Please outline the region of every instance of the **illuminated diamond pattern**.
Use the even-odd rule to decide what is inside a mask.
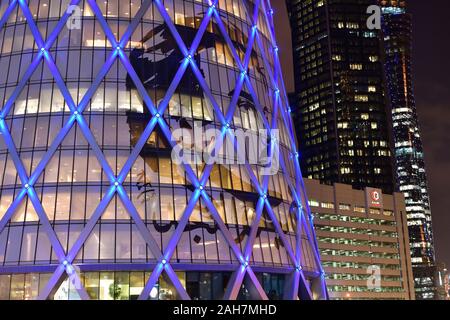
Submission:
[[[45,42],[41,35],[25,0],[12,0],[0,20],[0,30],[17,5],[22,10],[39,50],[15,89],[0,110],[0,129],[21,181],[23,187],[7,210],[0,222],[0,232],[6,226],[23,199],[28,196],[50,241],[59,263],[45,288],[40,294],[39,299],[47,299],[65,273],[70,276],[72,281],[79,281],[79,276],[72,263],[112,199],[118,195],[152,253],[158,260],[139,298],[146,300],[163,271],[167,274],[182,299],[190,299],[173,269],[171,259],[194,207],[201,199],[210,212],[238,262],[225,293],[225,298],[235,299],[245,276],[250,278],[261,299],[268,299],[249,262],[260,219],[265,207],[287,252],[291,263],[291,272],[288,276],[289,285],[285,294],[286,299],[327,297],[323,271],[318,269],[307,281],[301,265],[301,233],[305,232],[314,251],[316,264],[321,265],[310,214],[302,181],[292,123],[288,113],[287,98],[281,72],[276,43],[273,34],[273,12],[268,0],[255,0],[255,12],[246,14],[254,21],[255,27],[250,29],[248,48],[243,60],[238,56],[217,8],[217,1],[206,1],[209,7],[190,47],[186,46],[160,0],[145,0],[119,41],[117,41],[95,0],[86,0],[112,46],[104,65],[79,103],[75,103],[49,51],[68,20],[69,14],[65,13]],[[243,86],[247,87],[268,130],[277,129],[280,124],[275,120],[270,123],[266,118],[252,84],[246,73],[250,58],[250,52],[255,45],[263,55],[264,64],[269,76],[273,92],[267,92],[274,101],[273,119],[277,119],[278,112],[283,120],[282,125],[287,129],[292,148],[291,163],[286,163],[280,156],[281,168],[287,173],[286,166],[293,165],[296,173],[295,182],[286,176],[297,213],[297,242],[294,249],[287,239],[267,198],[268,176],[260,183],[249,164],[245,165],[252,184],[260,195],[256,208],[256,217],[251,226],[249,238],[243,251],[236,244],[210,197],[203,187],[211,174],[212,164],[206,165],[199,179],[188,164],[182,166],[195,189],[174,233],[163,253],[139,215],[133,203],[122,185],[150,135],[158,127],[170,143],[175,147],[170,128],[162,116],[185,71],[190,68],[213,107],[215,115],[222,125],[222,134],[235,141],[235,148],[239,149],[232,132],[228,129],[236,107],[238,97]],[[74,124],[78,125],[109,180],[110,186],[72,247],[66,253],[47,216],[34,187],[55,152]],[[82,114],[111,67],[117,60],[121,62],[132,80],[152,117],[136,144],[124,166],[116,177]],[[42,61],[46,63],[72,114],[58,134],[36,168],[28,175],[16,147],[5,119],[30,77]],[[157,106],[152,100],[123,50],[141,19],[153,3],[167,25],[184,57],[164,99]],[[223,114],[193,58],[202,37],[211,20],[215,21],[241,73],[227,112]],[[273,46],[270,54],[264,50],[257,25],[258,10],[263,10],[265,22],[270,28],[270,35]],[[273,73],[264,53],[273,55],[275,63]],[[90,299],[86,291],[82,286],[76,289],[82,299]],[[81,1],[74,0],[69,4],[76,5]]]

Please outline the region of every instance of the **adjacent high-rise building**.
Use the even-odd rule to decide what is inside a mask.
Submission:
[[[293,106],[295,123],[299,137],[303,175],[330,184],[337,182],[348,184],[360,189],[369,186],[381,188],[385,193],[392,193],[394,189],[393,167],[390,143],[390,128],[384,88],[382,57],[378,30],[367,30],[365,13],[372,0],[355,1],[311,0],[306,1],[288,0],[291,24],[294,56],[295,90],[297,103]]]
[[[387,89],[392,116],[393,136],[396,176],[396,188],[405,195],[412,260],[414,270],[417,299],[434,299],[436,294],[435,261],[430,205],[424,159],[424,154],[418,120],[413,89],[411,62],[412,34],[412,16],[407,12],[406,1],[393,1],[379,0],[382,7],[382,35],[384,47],[384,59]]]
[[[323,265],[327,278],[327,285],[330,299],[360,300],[364,299],[409,300],[415,298],[404,197],[402,193],[382,194],[381,189],[367,188],[363,190],[357,190],[348,185],[336,183],[332,186],[322,184],[317,180],[305,179],[305,186],[308,194],[311,211],[315,217],[314,223]]]
[[[347,0],[287,0],[291,22],[295,72],[295,93],[292,97],[295,120],[299,137],[303,175],[330,184],[334,182],[346,183],[360,189],[367,187],[377,187],[390,194],[394,191],[401,191],[405,197],[417,299],[433,299],[435,295],[433,239],[430,208],[422,145],[413,92],[411,68],[411,16],[406,11],[406,1],[366,0],[361,1]],[[367,10],[370,5],[378,5],[381,10],[381,29],[368,29],[367,22],[370,15]]]
[[[176,0],[38,1],[0,0],[0,299],[109,299],[327,299],[327,291],[301,177],[296,143],[274,37],[273,14],[269,1],[232,0],[208,1]]]

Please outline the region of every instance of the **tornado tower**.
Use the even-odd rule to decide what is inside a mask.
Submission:
[[[327,299],[327,294],[310,212],[299,167],[297,147],[274,36],[273,11],[268,0],[157,0],[109,1],[0,0],[0,299],[99,299],[103,300],[154,299]]]

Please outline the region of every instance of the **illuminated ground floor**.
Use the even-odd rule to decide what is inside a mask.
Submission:
[[[96,300],[134,300],[138,298],[144,288],[146,279],[150,277],[150,272],[146,271],[92,271],[80,272],[80,279],[90,298]],[[225,271],[176,271],[177,276],[189,295],[194,300],[218,300],[222,299],[232,273]],[[0,274],[0,300],[28,300],[37,298],[39,294],[51,277],[51,273],[18,273],[14,274]],[[282,299],[285,285],[285,274],[260,272],[255,274],[262,285],[269,299],[274,300]],[[150,300],[170,300],[179,299],[176,289],[167,277],[162,276],[150,292]],[[60,300],[79,300],[80,298],[73,282],[66,278],[51,295],[49,299]],[[253,299],[252,286],[251,281],[244,281],[239,292],[238,299],[243,300]]]

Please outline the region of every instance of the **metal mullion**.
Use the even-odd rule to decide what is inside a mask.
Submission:
[[[193,56],[194,55],[207,28],[212,19],[211,20],[213,13],[214,9],[211,5],[210,7],[203,18],[201,23],[198,29],[196,36],[193,41],[189,50],[189,54]],[[218,0],[213,0],[212,5],[216,5]]]
[[[68,19],[68,18],[72,15],[68,13],[66,9],[61,6],[60,7],[60,12],[62,9],[64,13],[61,18],[58,22],[55,28],[47,38],[47,43],[45,44],[45,48],[50,49],[51,44],[52,45],[59,35],[61,31],[65,26]],[[69,6],[74,5],[78,5],[80,1],[81,0],[72,0],[69,5]]]
[[[272,123],[269,130],[270,130],[271,137],[270,141],[271,141],[269,148],[270,155],[269,153],[269,158],[272,159],[271,155],[275,150],[274,151],[275,148],[273,144],[273,140],[272,131],[276,129],[276,118],[278,114],[279,106],[277,102],[278,101],[277,96],[276,94],[273,98],[274,112],[273,118],[272,119]],[[269,175],[263,175],[262,180],[262,186],[264,194],[268,195],[268,193]],[[270,160],[270,164],[272,167],[272,160],[271,160]]]
[[[280,150],[280,158],[279,156],[280,164],[282,169],[282,173],[285,181],[290,189],[291,193],[291,195],[296,199],[294,199],[298,204],[300,201],[300,199],[298,194],[297,193],[296,189],[292,184],[291,179],[288,172],[286,165],[283,158],[283,155]]]
[[[285,239],[285,242],[290,245],[288,246],[290,247],[294,258],[296,257],[294,252],[292,248],[292,244],[289,237],[285,234],[281,224],[280,225],[281,216],[279,210],[279,205],[278,207],[272,208],[271,208],[278,223],[280,227],[281,232],[282,232]],[[280,265],[283,265],[283,261],[281,251],[283,250],[281,249],[282,250],[277,250],[278,252],[278,256],[280,261]],[[294,260],[293,264],[295,265],[296,262]],[[289,260],[289,258],[286,259]],[[280,238],[281,240],[281,235]]]
[[[233,146],[235,151],[240,159],[240,160],[245,167],[250,178],[250,179],[260,195],[263,193],[261,189],[261,187],[258,180],[253,171],[253,170],[248,162],[245,158],[239,151],[239,145],[237,139],[233,133],[231,133],[228,129],[227,133],[230,137],[231,141],[233,142]]]
[[[188,60],[184,60],[180,66],[164,97],[159,106],[157,106],[157,112],[162,116],[167,108],[171,99],[183,77],[188,67]],[[192,114],[192,109],[191,112]]]
[[[39,238],[39,231],[40,227],[39,223],[35,226],[36,228],[36,239],[34,247],[33,259],[33,263],[35,266],[36,262],[36,255],[38,251],[37,248],[38,248]]]
[[[269,32],[270,40],[274,46],[276,43],[272,28],[272,24],[270,22],[268,17],[268,13],[273,12],[272,11],[272,9],[269,3],[268,2],[266,6],[266,2],[265,0],[261,0],[260,2],[263,12],[263,14],[262,14]],[[267,5],[269,5],[269,12],[267,10]]]
[[[76,109],[76,105],[62,78],[62,77],[55,63],[50,54],[45,54],[45,62],[46,62],[49,69],[52,74],[57,86],[64,98],[71,112],[74,112]]]
[[[20,225],[15,227],[20,227],[21,229],[21,236],[19,241],[18,242],[20,243],[19,248],[18,258],[16,262],[18,266],[19,265],[21,264],[21,260],[22,246],[23,242],[24,234],[26,223],[27,214],[28,202],[25,202],[25,212],[23,220],[19,222]],[[6,243],[7,248],[8,247],[8,243]],[[9,229],[12,227],[10,224]],[[6,252],[8,252],[8,249],[6,249]],[[8,234],[8,239],[9,237],[9,232]]]
[[[36,138],[37,134],[38,126],[39,113],[37,113],[35,117],[35,128],[34,133],[33,146],[33,150],[31,153],[30,167],[29,174],[31,175],[33,168],[33,164],[35,156],[35,150]]]
[[[6,241],[9,237],[10,227],[9,225],[7,229],[5,229],[6,233]],[[4,249],[4,257],[6,257],[6,252],[7,254],[8,247],[7,242]],[[5,259],[2,260],[4,261],[0,264],[3,266],[5,265]]]
[[[101,10],[98,6],[95,0],[86,0],[86,1],[91,8],[93,12],[95,17],[100,24],[104,32],[106,37],[112,46],[114,48],[118,46],[117,40],[116,39],[104,16]]]
[[[179,219],[178,225],[167,246],[164,251],[163,258],[169,261],[172,256],[181,237],[184,230],[188,223],[193,210],[199,199],[200,195],[200,191],[198,189],[193,192],[189,201],[180,220]]]
[[[259,9],[261,0],[253,0],[254,6],[254,10],[255,11],[251,12],[248,11],[246,6],[244,5],[242,6],[244,9],[246,17],[254,24],[252,25],[257,25]],[[245,23],[245,20],[241,18],[239,19],[243,20]]]
[[[124,182],[132,167],[146,143],[148,139],[154,131],[157,123],[156,118],[152,118],[152,119],[146,127],[142,133],[140,138],[136,144],[125,164],[122,168],[116,180],[120,183]],[[145,185],[145,180],[144,183]]]
[[[18,153],[5,120],[0,118],[0,131],[2,132],[4,139],[4,141],[8,148],[9,152],[9,154],[12,158],[21,181],[24,186],[28,183],[28,177],[27,175],[23,164]]]
[[[42,51],[36,55],[33,61],[25,73],[21,81],[11,95],[1,112],[0,117],[6,117],[12,105],[25,86],[39,64],[42,57]],[[66,13],[59,22],[49,37],[46,44],[42,48],[46,48],[50,47],[57,38],[61,30],[64,26],[69,16],[70,15]],[[28,24],[35,38],[35,43],[40,38],[42,39],[39,32],[35,26],[34,21],[31,16],[31,20],[27,18]],[[19,7],[23,9],[21,10],[25,13],[24,9],[26,5],[21,5],[19,1]],[[71,4],[77,4],[80,0],[73,0]],[[38,38],[35,37],[37,34]]]
[[[250,78],[246,77],[245,80],[245,84],[252,98],[256,108],[263,120],[265,128],[270,128],[270,125],[268,121],[264,115],[264,110],[261,105],[259,101],[258,96],[256,92],[253,87],[253,85],[251,82]]]
[[[161,0],[154,0],[154,2],[159,12],[164,21],[167,25],[175,40],[181,52],[184,56],[187,56],[189,52],[181,37],[175,27],[171,18],[166,11],[164,6],[161,2]]]
[[[222,123],[222,125],[226,126],[227,124],[226,120],[219,106],[214,98],[212,93],[209,88],[198,67],[193,59],[189,60],[191,67],[191,68],[195,75],[204,93],[210,101],[211,105],[212,104],[215,111],[215,116],[219,117],[218,121]]]
[[[235,112],[239,95],[242,90],[243,81],[246,75],[242,73],[242,76],[239,78],[237,86],[238,89],[234,92],[232,99],[228,108],[227,113],[225,116],[225,120],[227,123],[231,123]],[[202,185],[206,183],[210,175],[212,169],[215,163],[211,164],[212,165],[207,165],[202,176],[200,180]],[[221,149],[224,139],[226,139],[226,130],[222,130],[222,133],[218,142],[217,140],[213,150],[218,152]],[[248,67],[249,59],[252,48],[252,45],[247,51],[244,63],[245,69],[246,67],[245,71]]]
[[[83,134],[91,147],[96,157],[105,173],[109,179],[112,184],[116,179],[116,178],[113,172],[102,151],[96,141],[95,138],[87,125],[83,116],[79,115],[77,118],[77,121]]]
[[[40,219],[41,225],[43,226],[44,230],[49,238],[52,247],[58,259],[62,263],[65,259],[65,252],[61,245],[57,236],[47,217],[47,216],[36,194],[34,189],[31,187],[29,190],[29,197],[32,202],[35,209]],[[76,288],[81,297],[85,299],[89,298],[83,286],[80,288]],[[77,278],[79,278],[75,270],[71,273]],[[69,271],[66,267],[66,273],[68,274],[70,280],[70,275]]]
[[[217,162],[216,160],[215,162],[210,164],[206,164],[201,177],[200,178],[199,183],[203,186],[205,185],[210,177],[210,175],[215,164],[216,166]],[[222,147],[224,139],[225,131],[224,127],[222,130],[220,137],[216,142],[214,146],[214,153],[216,153],[220,152],[219,151]],[[220,172],[220,168],[218,166],[219,171],[220,179],[222,179]],[[217,154],[216,155],[217,158]]]
[[[35,210],[39,217],[41,225],[49,238],[51,245],[55,252],[57,258],[60,262],[64,261],[65,252],[50,222],[49,221],[47,216],[44,210],[34,189],[30,188],[29,193],[29,198],[34,206]]]
[[[120,58],[123,64],[129,75],[136,87],[136,88],[148,109],[152,115],[156,114],[156,109],[154,105],[145,88],[139,78],[139,77],[126,56],[127,55],[120,55]]]
[[[4,25],[7,21],[8,20],[10,15],[13,11],[18,2],[18,0],[12,0],[9,5],[7,9],[5,11],[2,18],[1,17],[0,24],[0,29],[2,29]]]
[[[234,90],[235,90],[231,100],[227,111],[225,115],[225,121],[230,124],[232,120],[236,110],[237,103],[239,99],[239,96],[242,91],[245,75],[243,70],[238,77],[237,82],[236,80],[237,83]]]
[[[296,248],[295,253],[297,260],[297,266],[301,266],[302,251],[301,249],[302,239],[303,221],[302,207],[298,207],[297,210],[296,231]],[[286,217],[289,218],[291,217]]]
[[[133,163],[135,162],[140,151],[143,147],[148,138],[152,133],[156,124],[153,117],[141,136],[130,157],[127,161],[119,175],[119,179],[125,180],[126,175],[131,168]],[[161,115],[164,114],[166,108],[167,108],[170,98],[181,80],[181,79],[187,68],[187,62],[181,65],[177,73],[168,90],[164,99],[161,103],[158,109],[158,113]],[[149,104],[147,103],[152,113],[152,106],[154,110],[154,108],[150,98],[147,93],[137,75],[135,73],[135,82],[140,89],[137,91],[144,93],[143,99],[151,102]],[[122,55],[119,55],[126,69],[133,69],[129,63],[128,58]],[[148,134],[148,136],[144,136],[144,133]]]
[[[205,203],[213,217],[229,246],[232,250],[237,260],[243,263],[243,256],[240,249],[239,248],[234,241],[234,240],[229,230],[221,218],[220,215],[212,202],[207,194],[203,191],[201,195]]]
[[[159,119],[158,122],[163,134],[172,148],[173,149],[176,145],[176,144],[172,139],[172,134],[166,122]],[[188,164],[184,163],[183,162],[182,167],[183,167],[185,172],[188,176],[188,178],[195,187],[199,186],[199,181],[197,177],[190,166]]]
[[[205,192],[202,192],[202,197],[203,197],[208,208],[212,214],[214,219],[218,225],[230,248],[231,248],[237,259],[237,260],[241,262],[241,266],[243,266],[243,263],[247,263],[248,259],[246,260],[241,251],[234,242],[230,232],[224,223],[216,209],[214,205],[210,200],[208,196]],[[245,271],[250,271],[251,267],[247,265],[244,269],[244,272],[242,278],[237,276],[236,281],[241,279],[239,283],[237,282],[232,284],[232,287],[240,286],[242,282]],[[255,284],[255,286],[259,286]]]
[[[32,185],[36,183],[42,173],[44,172],[45,168],[52,158],[71,129],[75,121],[75,117],[70,117],[68,121],[61,130],[55,138],[52,144],[39,163],[35,170],[31,175],[28,182]],[[49,118],[49,122],[51,122],[51,118],[55,115],[50,114]],[[50,133],[48,131],[48,136]]]
[[[68,121],[55,139],[50,149],[42,159],[40,163],[36,169],[34,174],[31,175],[30,180],[32,184],[37,180],[40,174],[45,168],[49,161],[72,127],[74,121],[70,117]],[[75,105],[71,96],[67,89],[55,64],[53,60],[50,55],[45,55],[45,60],[46,60],[51,72],[53,75],[57,85],[69,107],[71,111],[74,111]],[[54,87],[52,85],[52,90]],[[53,93],[52,98],[53,100]],[[54,92],[54,90],[51,91]]]
[[[28,81],[31,77],[36,69],[39,65],[40,64],[42,55],[38,54],[36,58],[31,64],[28,68],[24,75],[22,79],[15,88],[14,90],[3,107],[0,113],[0,118],[5,118],[8,114],[12,106],[13,105],[25,86],[27,85]]]
[[[115,188],[111,186],[107,191],[103,198],[99,204],[77,239],[69,251],[67,255],[67,260],[70,264],[74,260],[76,256],[96,225],[104,211],[111,201],[115,194]]]
[[[123,38],[119,41],[119,45],[123,48],[125,48],[134,31],[135,31],[139,24],[139,23],[151,5],[153,1],[151,0],[144,0],[135,16],[131,19],[131,15],[130,13],[130,18],[131,20],[128,28],[126,30],[122,37]],[[130,4],[129,12],[131,13],[131,5]]]
[[[293,131],[293,130],[292,126],[287,125],[291,123],[292,122],[288,122],[287,118],[288,116],[291,121],[293,120],[290,117],[290,115],[286,115],[285,112],[285,111],[282,107],[281,110],[281,119],[283,122],[285,126],[285,127],[288,131],[288,136],[291,143],[291,149],[293,150],[293,154],[297,152],[296,142],[294,136],[295,138],[295,134]]]
[[[278,221],[277,222],[276,216],[267,199],[265,202],[265,206],[268,213],[271,219],[277,233],[283,243],[286,250],[290,258],[292,263],[295,264],[296,261],[295,256],[290,245],[290,242],[288,242]]]
[[[259,198],[256,208],[256,215],[251,226],[250,227],[250,233],[246,244],[244,253],[244,257],[246,261],[249,261],[251,255],[252,255],[254,243],[256,238],[257,232],[258,231],[264,205],[264,200],[261,198]]]
[[[261,57],[263,61],[264,67],[265,67],[267,71],[267,75],[269,76],[269,79],[272,84],[276,82],[274,78],[274,75],[269,71],[271,70],[270,65],[264,53],[264,46],[263,46],[261,38],[258,31],[256,33],[256,42],[261,54]]]
[[[238,67],[238,68],[242,70],[243,66],[239,56],[236,51],[233,45],[231,40],[228,35],[226,31],[221,18],[217,10],[214,10],[214,12],[215,20],[229,49],[230,49],[232,55]]]
[[[70,226],[72,222],[72,203],[73,199],[74,179],[74,170],[75,166],[76,152],[77,134],[76,127],[74,127],[74,137],[73,148],[72,153],[73,151],[72,164],[72,175],[70,185],[70,198],[69,215],[68,219],[69,223],[69,229],[70,231]],[[67,238],[67,249],[69,245],[69,235]]]
[[[77,110],[81,114],[85,109],[92,98],[92,97],[96,92],[115,61],[117,55],[117,51],[113,50],[115,51],[110,52],[110,53],[105,63],[102,67],[100,71],[97,75],[90,87],[83,97],[81,101],[78,105]]]
[[[35,21],[34,20],[32,14],[29,9],[28,5],[27,5],[22,1],[19,0],[19,5],[24,15],[32,33],[35,41],[39,48],[43,48],[44,42]]]
[[[124,188],[120,185],[118,192],[119,196],[134,222],[145,242],[146,242],[155,258],[161,257],[161,251],[157,243],[149,231],[147,227],[143,221],[140,217],[133,203],[128,197]]]

